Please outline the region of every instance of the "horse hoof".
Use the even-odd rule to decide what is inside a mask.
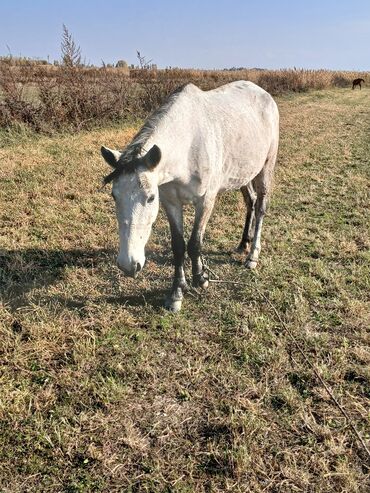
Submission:
[[[247,269],[254,270],[257,266],[257,261],[251,260],[247,260],[245,264],[245,266]]]
[[[196,289],[197,288],[207,289],[209,285],[208,275],[206,273],[202,273],[202,274],[195,275],[193,278],[193,285]]]
[[[182,300],[176,300],[166,299],[164,303],[164,308],[173,313],[176,313],[180,311],[181,309],[182,304]]]

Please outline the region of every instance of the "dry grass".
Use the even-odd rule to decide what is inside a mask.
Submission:
[[[117,243],[116,224],[109,190],[99,190],[100,180],[106,171],[98,153],[101,143],[119,148],[133,136],[133,128],[109,128],[75,135],[52,137],[8,134],[1,151],[0,199],[1,375],[0,398],[1,440],[0,488],[4,493],[29,492],[286,492],[356,493],[368,491],[368,467],[364,453],[340,415],[254,286],[268,296],[339,399],[364,437],[368,437],[369,375],[368,329],[369,323],[369,238],[368,234],[369,116],[370,92],[339,89],[278,97],[282,120],[282,139],[273,200],[265,224],[261,262],[257,273],[246,272],[238,258],[228,255],[241,235],[243,210],[240,196],[232,192],[221,197],[206,234],[205,254],[211,268],[223,279],[245,281],[243,285],[213,284],[204,296],[187,297],[181,314],[171,315],[160,307],[172,273],[168,227],[161,214],[148,247],[148,266],[136,281],[121,277],[113,265]]]

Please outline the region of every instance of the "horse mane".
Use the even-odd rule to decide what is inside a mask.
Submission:
[[[141,151],[148,140],[152,135],[157,125],[168,112],[182,91],[183,91],[187,84],[180,86],[166,98],[159,108],[154,111],[148,118],[138,133],[134,137],[131,143],[127,146],[123,152],[122,156],[130,156],[137,157],[138,153]]]
[[[145,145],[154,132],[157,126],[168,113],[180,94],[188,84],[180,86],[166,98],[159,108],[152,113],[147,119],[142,127],[134,137],[129,145],[123,150],[116,167],[113,172],[108,175],[104,178],[104,185],[119,177],[123,173],[134,173],[140,163],[140,155],[143,150],[145,151]]]

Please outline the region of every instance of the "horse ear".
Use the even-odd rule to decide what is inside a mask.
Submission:
[[[160,161],[161,157],[161,152],[160,148],[156,145],[153,145],[153,146],[147,153],[144,157],[144,162],[146,166],[149,170],[152,170],[157,166]]]
[[[101,149],[101,153],[106,162],[111,166],[111,167],[116,168],[119,160],[121,156],[121,154],[119,151],[110,149],[106,147],[102,146]]]

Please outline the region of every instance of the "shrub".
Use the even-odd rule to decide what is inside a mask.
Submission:
[[[79,130],[113,121],[145,117],[162,103],[164,99],[179,86],[192,82],[205,90],[211,89],[231,81],[243,79],[257,83],[273,95],[291,91],[297,92],[332,87],[346,87],[350,85],[351,80],[359,76],[366,78],[366,73],[337,72],[322,70],[287,69],[279,70],[244,69],[216,71],[174,68],[161,70],[156,69],[154,65],[142,62],[143,68],[128,68],[122,60],[118,67],[87,67],[82,64],[80,50],[64,26],[62,49],[62,63],[58,65],[49,65],[24,63],[14,64],[11,57],[0,58],[0,127],[7,127],[22,124],[38,132],[49,132],[61,130]]]

